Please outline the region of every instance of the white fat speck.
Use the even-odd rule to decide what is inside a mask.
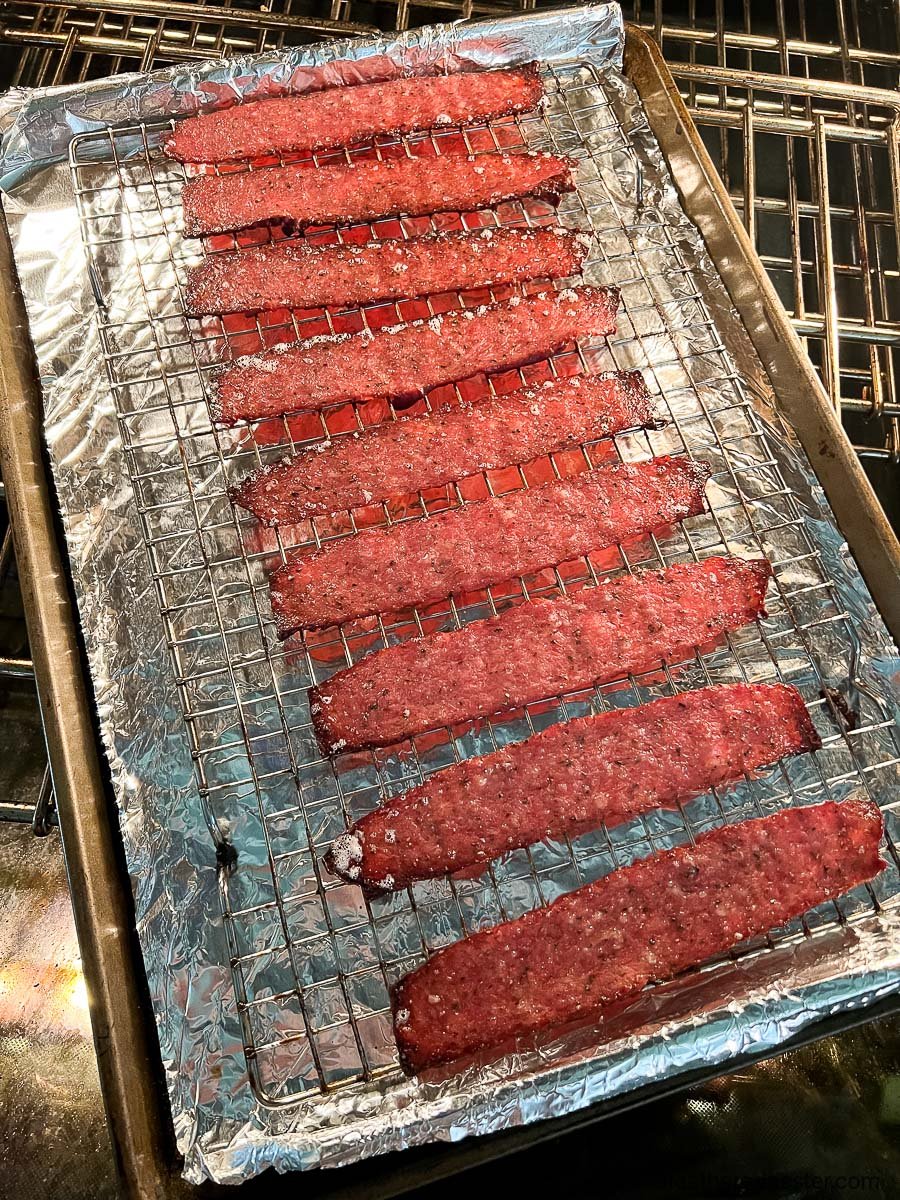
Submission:
[[[440,334],[442,328],[443,320],[442,316],[436,316],[430,319],[429,319],[427,323],[430,329],[436,334]]]
[[[450,114],[443,113],[436,116],[434,120],[436,125],[448,125],[452,123],[452,118]]]
[[[310,712],[313,714],[318,714],[321,710],[321,704],[317,702],[313,702],[310,707]]]
[[[265,373],[272,373],[277,369],[278,363],[273,359],[259,358],[252,361],[252,365],[258,370]]]
[[[393,272],[402,274],[408,271],[410,267],[405,263],[400,262],[393,264],[392,269]]]
[[[384,840],[386,844],[396,844],[396,831],[393,829],[386,829],[384,833]]]
[[[509,307],[517,307],[521,302],[521,297],[517,296],[512,296],[509,301]]]
[[[557,293],[557,300],[573,301],[577,299],[577,293],[574,289],[566,288]]]
[[[367,504],[372,501],[373,495],[371,492],[366,489],[362,489],[362,494],[364,499]]]
[[[331,857],[337,873],[354,879],[358,878],[363,857],[363,849],[361,840],[357,832],[351,830],[340,836],[333,842],[331,849]]]
[[[439,1004],[441,999],[439,995],[435,994],[429,994],[427,998],[430,1004]]]
[[[327,705],[332,702],[333,697],[329,695],[321,695],[320,698],[322,704]]]
[[[335,742],[332,748],[333,753],[337,753],[347,745],[346,740],[342,738]]]
[[[397,1010],[395,1019],[398,1026],[408,1023],[410,1019],[410,1011],[405,1008]]]
[[[391,890],[394,885],[394,878],[391,874],[387,874],[381,880],[377,881],[376,886],[377,887],[384,890]]]
[[[410,714],[410,710],[408,708],[404,708],[402,716],[406,719],[409,718]]]

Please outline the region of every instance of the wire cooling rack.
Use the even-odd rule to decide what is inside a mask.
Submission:
[[[473,129],[464,136],[473,154],[526,144],[579,157],[579,189],[559,207],[559,221],[595,233],[583,279],[622,289],[618,334],[519,371],[433,391],[403,413],[375,403],[222,430],[211,425],[203,384],[216,361],[300,336],[381,326],[511,294],[512,289],[369,306],[361,311],[279,313],[198,320],[185,314],[185,272],[201,248],[180,235],[183,168],[161,156],[159,125],[84,134],[72,140],[71,168],[111,389],[207,820],[219,852],[221,893],[250,1080],[261,1103],[276,1106],[397,1075],[388,1001],[389,984],[443,944],[544,903],[639,856],[694,837],[711,825],[863,790],[886,810],[889,867],[877,880],[778,932],[739,947],[730,957],[761,953],[777,942],[811,937],[893,901],[900,891],[891,796],[900,763],[891,717],[882,700],[856,679],[858,638],[783,470],[779,439],[762,421],[720,338],[673,223],[644,188],[640,156],[621,123],[616,95],[593,67],[577,63],[545,72],[548,102],[542,113]],[[482,878],[428,881],[391,896],[373,899],[326,874],[320,860],[334,836],[377,803],[459,758],[486,752],[557,721],[698,686],[736,680],[789,682],[801,689],[824,746],[730,790],[571,841],[541,844],[499,859]],[[323,761],[312,734],[306,689],[371,651],[423,631],[452,627],[533,596],[595,584],[601,576],[715,554],[767,555],[776,573],[767,617],[701,657],[593,690],[558,697],[467,728],[434,731],[400,747]],[[485,591],[416,610],[278,642],[268,605],[267,574],[287,553],[375,525],[422,518],[442,509],[579,470],[611,457],[629,460],[682,452],[711,462],[710,511],[671,532]],[[255,467],[325,438],[350,436],[369,425],[563,373],[639,368],[655,398],[662,425],[374,507],[279,530],[265,530],[230,503],[226,489]],[[490,224],[547,224],[558,219],[550,206],[530,202],[502,205],[497,212],[380,222],[343,231],[310,230],[311,238],[353,240]],[[386,138],[360,155],[438,155],[462,134],[453,130],[400,141]],[[209,239],[209,253],[235,248],[231,236]],[[291,230],[241,235],[243,245]],[[332,153],[305,160],[311,170],[341,155]]]

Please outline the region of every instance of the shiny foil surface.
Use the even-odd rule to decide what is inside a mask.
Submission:
[[[900,991],[900,882],[895,855],[900,663],[888,635],[693,225],[686,218],[637,96],[623,74],[620,10],[602,5],[311,47],[43,91],[12,93],[3,100],[3,199],[42,380],[47,443],[134,894],[138,925],[185,1177],[235,1183],[261,1171],[336,1166],[427,1141],[448,1141],[562,1114],[703,1068],[713,1075],[740,1053],[764,1053],[818,1021]],[[544,67],[547,107],[514,126],[528,144],[578,157],[578,192],[559,207],[560,222],[596,235],[585,279],[623,289],[618,334],[583,353],[590,369],[641,369],[667,424],[615,440],[623,459],[687,451],[712,462],[711,513],[628,553],[637,567],[721,552],[767,555],[776,566],[768,618],[710,654],[670,673],[566,699],[426,745],[323,763],[310,736],[306,687],[405,628],[355,623],[345,640],[276,641],[267,608],[266,576],[284,547],[229,504],[226,489],[254,465],[285,453],[280,437],[211,425],[202,382],[225,342],[251,349],[258,330],[189,322],[172,302],[199,250],[179,236],[181,168],[159,155],[166,119],[248,94],[267,95],[439,66],[496,66],[538,59]],[[635,858],[720,822],[867,790],[885,810],[887,868],[872,884],[705,968],[644,992],[628,1010],[595,1027],[543,1038],[497,1058],[415,1080],[400,1075],[387,1012],[387,986],[441,944],[527,910]],[[323,872],[320,854],[346,821],[456,756],[481,753],[553,720],[711,682],[778,679],[797,684],[809,706],[825,746],[738,787],[614,831],[511,854],[483,878],[433,882],[372,901]],[[540,225],[553,214],[527,204],[520,215]],[[490,598],[461,611],[460,620],[485,614]],[[286,533],[285,546],[310,541],[309,529]],[[436,624],[451,625],[458,614],[428,611]],[[598,571],[623,569],[604,557]]]

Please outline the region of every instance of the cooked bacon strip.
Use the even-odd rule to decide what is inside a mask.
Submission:
[[[185,307],[193,314],[251,312],[281,308],[308,308],[357,305],[378,300],[412,298],[533,280],[563,278],[579,272],[590,240],[586,236],[556,227],[545,229],[500,228],[367,243],[361,246],[347,245],[317,246],[305,241],[281,241],[258,248],[211,255],[189,272]]]
[[[523,196],[534,196],[552,202],[574,189],[571,173],[575,162],[543,151],[508,154],[446,154],[433,158],[404,158],[324,165],[320,167],[288,166],[199,176],[187,181],[182,191],[185,236],[192,237],[235,230],[275,221],[288,221],[298,226],[349,224],[402,214],[413,216],[442,212],[469,212]]]
[[[733,684],[662,698],[646,705],[572,720],[481,758],[471,758],[432,775],[423,784],[391,800],[363,818],[336,841],[327,856],[328,869],[371,890],[394,890],[414,882],[483,864],[504,853],[547,838],[574,837],[605,824],[608,828],[657,808],[673,808],[695,796],[792,755],[819,748],[821,744],[801,695],[790,686]]]
[[[304,151],[312,152],[352,145],[379,135],[404,135],[415,131],[468,124],[531,111],[542,101],[543,86],[535,63],[516,68],[427,77],[418,77],[340,87],[294,96],[251,101],[218,111],[191,117],[180,122],[164,147],[167,154],[183,162],[209,163]]]
[[[551,381],[453,411],[438,412],[380,425],[357,436],[343,436],[312,446],[284,462],[269,466],[243,481],[231,493],[232,499],[269,525],[286,524],[311,516],[365,505],[398,494],[427,489],[483,471],[508,466],[629,429],[650,426],[655,420],[651,398],[639,371],[600,376],[576,376]]]
[[[688,844],[657,853],[557,899],[550,906],[476,934],[441,950],[397,985],[392,998],[397,1040],[403,1067],[413,1074],[548,1028],[599,1017],[610,1005],[636,996],[647,983],[667,979],[774,928],[876,876],[885,866],[878,853],[883,830],[879,809],[868,800],[854,799],[794,809],[712,830]]]
[[[278,346],[262,354],[238,359],[212,377],[210,404],[215,417],[225,423],[277,416],[292,411],[321,409],[341,402],[411,398],[434,387],[477,374],[515,367],[548,355],[577,338],[601,337],[613,331],[619,294],[615,289],[580,287],[447,314],[424,321],[384,328],[373,335],[364,333],[320,338]]]
[[[716,640],[724,632],[738,628],[765,614],[764,599],[771,573],[769,562],[713,556],[699,563],[673,565],[665,571],[613,579],[563,598],[528,601],[489,619],[475,621],[458,630],[427,635],[375,653],[310,690],[311,715],[320,745],[326,753],[388,745],[420,732],[495,713],[577,689],[652,670],[664,661],[679,662]]]
[[[322,627],[378,612],[392,612],[529,573],[664,527],[702,512],[710,465],[685,458],[663,457],[640,463],[621,463],[469,504],[421,521],[414,520],[336,540],[314,553],[292,556],[271,577],[271,602],[281,638],[298,629]]]

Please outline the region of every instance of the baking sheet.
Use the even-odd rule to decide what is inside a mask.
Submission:
[[[41,370],[48,439],[107,753],[111,766],[178,1139],[189,1179],[241,1180],[271,1164],[281,1169],[333,1165],[427,1140],[456,1138],[565,1112],[699,1066],[715,1069],[737,1052],[773,1047],[814,1020],[897,991],[896,860],[876,883],[790,930],[776,941],[646,994],[628,1014],[602,1029],[582,1031],[430,1083],[402,1080],[394,1069],[382,995],[368,983],[417,959],[414,934],[426,912],[429,946],[534,905],[618,863],[687,836],[675,819],[628,828],[619,841],[535,848],[529,863],[511,855],[485,884],[432,885],[361,910],[355,889],[334,886],[323,897],[304,838],[319,848],[340,822],[347,791],[369,805],[420,770],[441,764],[441,747],[423,763],[392,753],[360,765],[354,786],[318,762],[305,734],[304,685],[317,666],[297,656],[272,660],[272,630],[255,620],[230,648],[229,660],[266,657],[263,677],[218,679],[223,639],[200,639],[186,674],[212,678],[199,697],[226,710],[199,733],[205,771],[198,791],[196,727],[184,721],[184,706],[196,702],[171,656],[172,612],[160,617],[160,586],[180,562],[188,577],[200,542],[207,565],[225,567],[237,549],[245,572],[250,522],[235,530],[223,490],[260,450],[213,435],[202,399],[203,354],[216,336],[181,338],[167,306],[187,253],[175,230],[179,172],[153,157],[158,132],[134,124],[188,109],[201,99],[367,77],[449,56],[462,66],[542,59],[557,107],[523,132],[534,145],[556,135],[585,159],[579,196],[560,210],[563,221],[600,230],[594,280],[621,284],[624,325],[609,347],[595,347],[590,365],[641,368],[676,420],[651,440],[619,439],[625,457],[687,448],[716,459],[715,518],[647,551],[670,559],[713,551],[724,529],[732,550],[752,553],[759,535],[776,562],[779,591],[767,623],[674,680],[644,681],[642,688],[569,699],[566,715],[707,681],[781,674],[800,685],[827,740],[826,750],[693,810],[692,827],[868,787],[885,809],[897,794],[898,661],[885,630],[790,433],[768,408],[764,373],[750,359],[694,228],[686,221],[636,96],[620,75],[621,25],[615,6],[599,6],[284,53],[11,98],[5,108],[4,201]],[[259,760],[278,771],[279,735],[298,733],[289,774],[271,794],[300,817],[276,826],[293,870],[288,879],[270,859],[277,810],[260,810]],[[278,1000],[308,969],[322,1002],[314,1021],[323,1053],[311,1068],[304,1005]],[[148,352],[158,358],[160,336],[175,356],[153,382],[186,381],[173,410],[133,368]],[[863,724],[848,740],[820,689],[824,681],[859,707]],[[231,741],[234,696],[260,721],[250,753]],[[492,726],[454,748],[468,754],[528,730],[526,724]],[[267,685],[271,677],[296,699],[286,731]],[[252,561],[252,578],[264,602],[265,546]],[[165,197],[156,227],[145,226],[148,195]],[[225,845],[237,852],[237,871],[216,870]],[[241,609],[226,571],[218,598]],[[283,927],[295,900],[303,923]],[[762,536],[746,527],[746,499]],[[723,345],[741,354],[739,376]],[[188,480],[203,482],[184,505]],[[348,997],[348,979],[366,983]]]

